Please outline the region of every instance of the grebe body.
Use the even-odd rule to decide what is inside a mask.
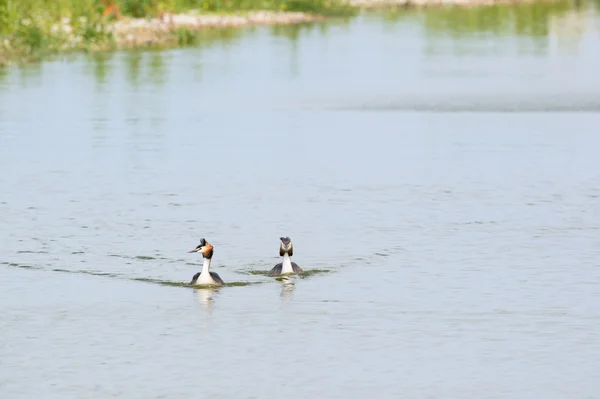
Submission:
[[[271,270],[268,275],[271,276],[278,276],[286,274],[298,274],[303,272],[302,268],[295,263],[290,260],[293,255],[293,245],[291,239],[288,237],[280,237],[280,247],[279,252],[282,257],[282,262],[274,266]]]

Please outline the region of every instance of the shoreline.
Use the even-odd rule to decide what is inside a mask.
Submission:
[[[536,3],[561,3],[569,0],[343,0],[337,14],[324,15],[326,10],[321,14],[315,12],[254,10],[221,13],[190,10],[184,13],[162,13],[160,17],[138,18],[123,16],[111,21],[104,15],[98,16],[92,21],[84,17],[74,18],[63,18],[58,21],[49,21],[42,18],[22,19],[16,25],[19,30],[0,42],[0,67],[42,60],[45,56],[77,52],[101,52],[124,49],[165,48],[181,47],[193,43],[201,31],[216,29],[274,25],[284,26],[323,22],[337,18],[356,15],[363,11],[396,8],[462,8],[518,5]],[[30,32],[35,32],[40,39],[38,43],[31,43],[26,40],[16,41],[15,37],[37,37]]]
[[[178,41],[182,40],[175,33],[181,30],[192,32],[207,29],[233,28],[266,25],[291,25],[307,23],[323,22],[329,19],[325,16],[300,12],[272,11],[251,11],[243,13],[218,15],[214,14],[189,13],[179,14],[168,14],[160,18],[124,18],[109,26],[109,31],[113,33],[116,48],[134,48],[161,45],[167,45],[174,40]]]
[[[204,29],[212,29],[246,27],[266,25],[279,25],[284,26],[308,23],[324,22],[341,16],[327,16],[315,13],[283,11],[275,11],[261,10],[222,14],[204,13],[193,10],[186,13],[172,14],[166,14],[158,18],[123,18],[109,25],[109,30],[114,36],[116,48],[133,48],[157,45],[168,45],[173,39],[173,33],[181,29],[192,32]],[[345,0],[344,4],[356,15],[362,11],[383,10],[391,8],[427,8],[431,7],[442,8],[459,7],[463,8],[474,7],[504,6],[537,3],[546,3],[561,2],[565,0]]]

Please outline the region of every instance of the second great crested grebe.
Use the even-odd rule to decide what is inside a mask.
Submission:
[[[220,276],[215,272],[210,271],[210,265],[214,250],[214,247],[202,238],[199,245],[195,249],[188,251],[189,253],[196,252],[202,254],[203,258],[203,266],[202,271],[195,274],[192,279],[190,283],[192,285],[213,285],[222,286],[224,283]]]
[[[283,257],[282,262],[275,265],[268,275],[271,276],[278,276],[284,274],[298,274],[304,272],[296,263],[291,261],[291,256],[293,256],[293,245],[291,239],[288,237],[280,237],[280,245],[279,254]]]

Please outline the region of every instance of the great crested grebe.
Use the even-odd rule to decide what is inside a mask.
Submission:
[[[188,251],[189,253],[196,252],[202,254],[203,258],[203,266],[202,271],[195,274],[192,279],[190,283],[192,285],[213,285],[222,286],[224,283],[218,274],[209,270],[214,250],[214,247],[210,244],[203,238],[202,238],[199,245],[195,249]]]
[[[283,257],[282,262],[275,265],[268,275],[271,276],[278,276],[284,274],[290,274],[294,273],[298,274],[304,272],[296,263],[291,261],[291,256],[293,256],[293,245],[291,239],[288,237],[280,237],[281,242],[280,245],[279,254]]]

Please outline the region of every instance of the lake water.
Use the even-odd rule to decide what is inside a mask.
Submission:
[[[2,72],[0,86],[0,394],[1,398],[304,398],[308,397],[447,398],[600,398],[600,339],[600,135],[600,18],[596,7],[583,5],[378,13],[320,25],[228,31],[193,48],[88,56],[78,55]],[[203,237],[215,246],[212,270],[232,285],[216,290],[197,290],[175,284],[189,281],[203,262],[198,254],[187,254]],[[278,263],[279,236],[291,236],[295,246],[294,260],[312,275],[281,282],[258,273]]]

